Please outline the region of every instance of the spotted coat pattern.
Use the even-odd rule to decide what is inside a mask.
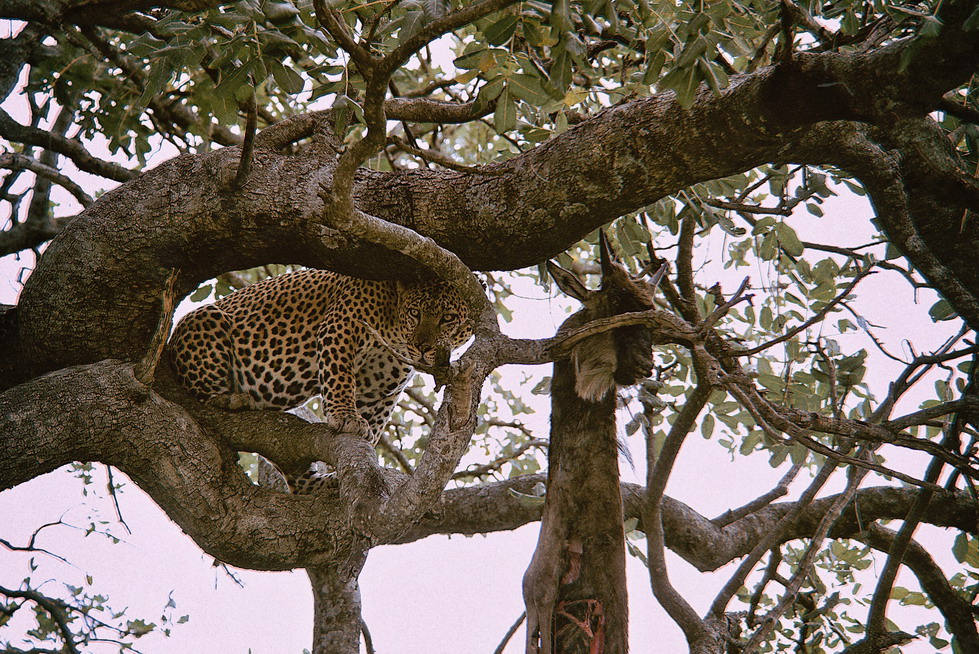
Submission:
[[[292,408],[320,394],[328,423],[337,430],[363,434],[375,444],[399,397],[415,370],[392,353],[392,349],[405,359],[430,365],[453,348],[462,345],[471,335],[467,307],[452,287],[442,283],[406,284],[400,282],[363,280],[321,270],[304,270],[285,274],[248,286],[186,315],[177,325],[170,343],[171,360],[182,384],[198,397],[229,409],[252,408]]]

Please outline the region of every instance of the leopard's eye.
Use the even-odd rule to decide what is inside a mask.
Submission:
[[[408,315],[413,318],[419,318],[421,314],[420,310],[416,307],[408,307],[407,310]]]
[[[446,324],[455,323],[459,321],[459,314],[455,313],[447,313],[442,316],[441,321],[442,324]]]

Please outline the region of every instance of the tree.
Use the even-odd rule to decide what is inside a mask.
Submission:
[[[521,403],[511,388],[480,410],[482,384],[503,363],[545,363],[562,356],[572,335],[537,341],[507,338],[497,327],[514,279],[553,257],[588,274],[593,231],[605,225],[632,270],[670,264],[654,308],[583,327],[587,333],[643,324],[655,335],[657,364],[653,377],[622,399],[634,414],[625,431],[645,436],[648,484],[622,487],[627,529],[645,539],[651,591],[684,633],[693,652],[772,650],[878,652],[911,638],[887,621],[894,600],[928,605],[936,621],[916,628],[936,647],[979,652],[973,601],[977,593],[975,345],[966,336],[979,325],[979,280],[974,267],[977,113],[973,80],[979,48],[979,11],[967,0],[891,5],[861,2],[483,2],[34,1],[5,0],[0,15],[21,23],[3,44],[2,95],[21,94],[28,115],[0,112],[4,201],[13,219],[0,236],[0,253],[43,249],[16,305],[0,312],[0,488],[6,489],[70,462],[99,462],[125,472],[208,554],[231,565],[264,570],[307,569],[316,600],[313,652],[355,651],[361,632],[357,575],[370,548],[440,533],[482,533],[540,519],[539,474],[502,475],[534,467],[538,442],[513,423],[510,444],[480,468],[456,471],[473,438],[506,421],[492,411]],[[281,412],[222,412],[186,398],[159,360],[176,299],[246,283],[268,264],[304,265],[371,277],[439,276],[457,285],[480,317],[474,342],[459,361],[434,372],[446,390],[422,438],[415,431],[404,450],[382,443],[387,468],[366,443]],[[946,344],[925,354],[910,346],[897,374],[876,380],[878,353],[842,346],[846,332],[875,332],[852,304],[856,288],[877,272],[941,294],[930,315],[957,327]],[[664,493],[682,443],[696,429],[742,456],[759,450],[787,470],[784,481],[756,501],[711,520]],[[800,240],[801,208],[818,220],[825,200],[844,189],[868,195],[875,211],[873,243]],[[289,469],[324,460],[337,470],[340,488],[300,497],[253,484],[238,465],[238,452],[256,452]],[[5,590],[5,616],[30,603],[43,619],[35,634],[71,651],[92,635],[70,616],[80,607],[27,586]],[[703,571],[741,560],[704,615],[669,581],[666,547]],[[707,249],[731,268],[762,269],[767,279],[729,291],[696,264]],[[920,524],[954,529],[955,572],[944,571],[914,535]],[[869,594],[852,582],[873,549],[887,555]],[[936,369],[943,374],[920,407],[907,408],[908,389]],[[431,61],[435,47],[454,49],[457,74],[445,76]],[[164,141],[182,155],[145,171],[146,155]],[[928,462],[908,473],[890,463],[902,451],[920,452]],[[894,585],[902,565],[917,576],[920,591]],[[69,194],[81,208],[74,216],[56,206]],[[92,180],[114,188],[93,200]],[[842,493],[824,491],[835,478],[846,478]],[[486,294],[470,271],[486,271]],[[803,488],[781,503],[795,477]],[[470,483],[445,491],[453,475]]]

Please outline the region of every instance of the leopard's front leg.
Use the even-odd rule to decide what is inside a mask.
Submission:
[[[322,396],[325,420],[328,427],[338,433],[355,434],[371,441],[373,436],[369,424],[360,414],[357,408],[357,394],[356,375],[354,370],[356,353],[364,345],[362,339],[352,334],[349,326],[342,321],[330,320],[331,316],[327,316],[317,334],[318,347],[317,358],[319,383]]]

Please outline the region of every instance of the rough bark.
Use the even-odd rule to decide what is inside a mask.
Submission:
[[[308,568],[307,573],[311,582],[314,600],[313,654],[358,654],[360,650],[360,639],[362,627],[361,608],[361,599],[358,580],[360,572],[366,559],[366,552],[359,552],[353,559],[340,566],[325,566]]]

